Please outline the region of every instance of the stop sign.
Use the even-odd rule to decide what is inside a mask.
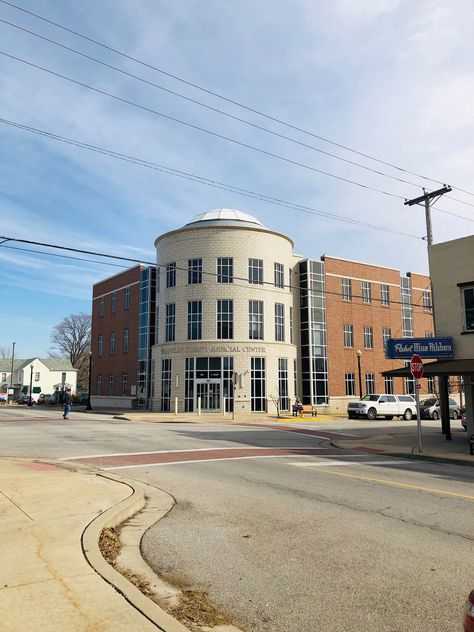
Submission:
[[[410,361],[410,369],[411,373],[415,379],[420,379],[423,375],[423,365],[422,360],[418,354],[414,354]]]

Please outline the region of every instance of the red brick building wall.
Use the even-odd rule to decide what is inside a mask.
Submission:
[[[374,374],[375,382],[375,392],[385,392],[385,381],[379,372],[403,366],[403,361],[386,360],[383,339],[383,328],[391,329],[391,337],[403,337],[401,295],[399,270],[334,258],[325,256],[326,309],[329,397],[345,396],[345,373],[353,373],[355,377],[355,393],[359,396],[357,356],[357,350],[361,350],[361,364],[362,388],[365,393],[365,374],[370,373]],[[412,290],[414,336],[424,336],[427,331],[433,332],[431,311],[424,311],[422,301],[422,292],[430,289],[429,277],[422,275],[411,275]],[[352,301],[344,300],[342,294],[342,278],[351,279],[352,293]],[[344,347],[344,324],[353,326],[353,347]],[[372,327],[373,337],[373,349],[364,348],[364,326]],[[362,297],[362,281],[369,281],[371,290],[371,303],[364,303]],[[383,305],[381,298],[381,284],[387,284],[389,288],[389,305]],[[393,383],[394,393],[406,392],[403,378],[396,378]],[[426,382],[422,381],[422,392],[428,392]]]
[[[113,396],[132,395],[132,387],[137,385],[139,312],[140,302],[140,272],[142,267],[138,265],[123,272],[108,278],[98,283],[93,286],[92,317],[92,388],[91,395]],[[123,351],[123,334],[128,328],[128,351]],[[127,287],[130,292],[130,306],[125,308],[125,291]],[[115,352],[111,353],[111,336],[115,332]],[[112,312],[112,294],[116,293],[116,310]],[[103,337],[103,354],[99,354],[99,336]],[[127,375],[127,385],[125,389],[122,388],[123,375]],[[113,389],[109,388],[109,376],[113,376]],[[99,314],[101,299],[103,300],[103,315]],[[98,394],[98,376],[101,376],[101,388]]]

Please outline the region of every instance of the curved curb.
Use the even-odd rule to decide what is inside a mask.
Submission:
[[[189,629],[185,627],[144,594],[109,564],[102,555],[99,549],[99,537],[104,528],[110,528],[115,527],[128,518],[145,507],[148,491],[158,491],[142,483],[126,481],[119,477],[112,474],[95,473],[96,475],[127,486],[131,491],[129,496],[101,514],[90,522],[84,530],[81,537],[81,542],[84,555],[92,568],[108,583],[113,587],[136,609],[162,632],[189,632]],[[169,506],[165,513],[154,518],[154,523],[169,511]]]

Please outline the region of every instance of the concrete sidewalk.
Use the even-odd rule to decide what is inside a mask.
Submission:
[[[338,417],[334,415],[319,415],[313,418],[311,415],[297,416],[295,417],[287,413],[282,413],[279,418],[276,414],[258,413],[254,413],[244,414],[240,413],[233,418],[232,413],[203,413],[199,415],[196,413],[167,413],[144,411],[114,411],[111,409],[105,410],[91,412],[98,414],[112,414],[114,418],[137,422],[158,423],[162,423],[223,424],[247,424],[251,423],[260,424],[288,423],[292,422],[299,423],[335,421]]]
[[[470,455],[467,433],[461,429],[452,429],[452,440],[447,441],[438,428],[422,427],[422,453],[418,449],[418,438],[416,426],[410,432],[402,433],[390,433],[356,439],[334,441],[333,444],[341,448],[416,458],[434,459],[474,466],[474,456]]]
[[[5,632],[81,632],[156,631],[157,627],[130,604],[90,566],[84,555],[82,537],[86,526],[105,511],[131,496],[132,490],[128,485],[108,479],[86,470],[75,471],[54,464],[28,460],[0,458],[0,592],[1,630]],[[91,554],[101,557],[98,549]]]

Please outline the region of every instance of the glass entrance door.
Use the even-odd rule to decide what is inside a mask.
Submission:
[[[201,397],[201,410],[204,412],[213,412],[220,411],[221,405],[221,384],[220,380],[196,380],[196,402],[195,411],[198,407],[198,398]]]

